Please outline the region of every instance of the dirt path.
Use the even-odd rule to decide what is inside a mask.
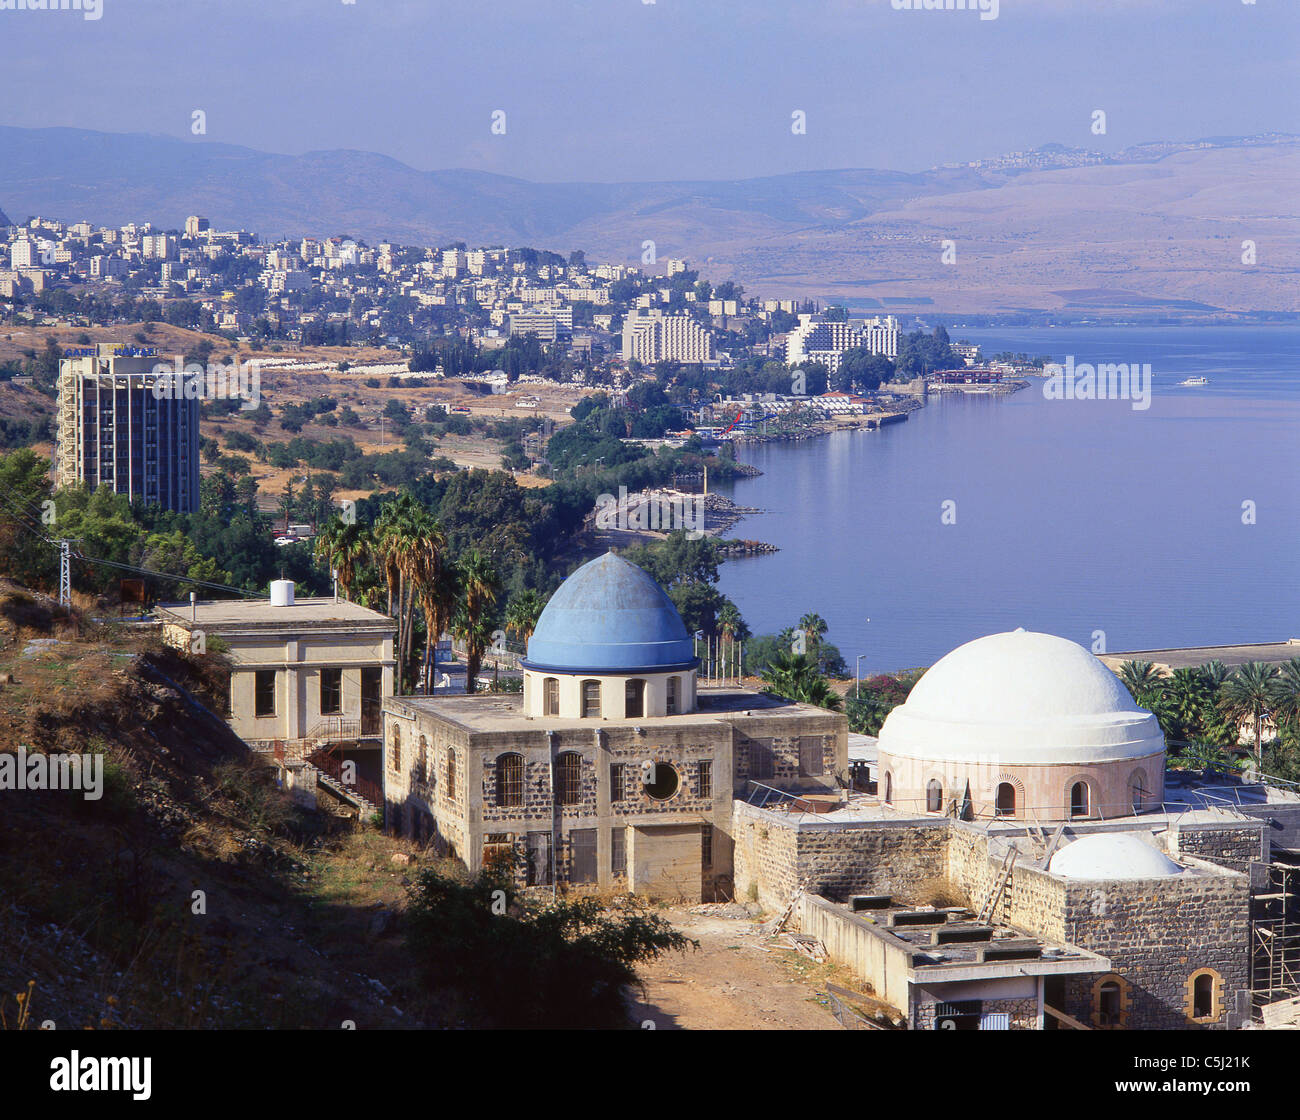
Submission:
[[[688,910],[670,910],[662,913],[678,930],[701,943],[698,950],[664,957],[639,969],[646,983],[645,998],[634,1003],[637,1018],[654,1022],[655,1029],[770,1030],[835,1030],[841,1028],[825,1004],[824,987],[819,990],[817,979],[826,970],[791,950],[784,950],[760,934],[756,920],[692,913]]]

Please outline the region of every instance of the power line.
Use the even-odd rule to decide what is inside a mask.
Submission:
[[[153,577],[227,592],[250,598],[258,597],[256,593],[248,590],[175,573],[169,573],[89,556],[80,550],[70,550],[71,558],[93,565],[98,564]],[[50,548],[62,551],[63,543],[52,539],[31,524],[3,495],[0,500],[17,524]]]

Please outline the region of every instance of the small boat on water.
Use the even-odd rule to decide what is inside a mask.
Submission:
[[[1194,376],[1179,382],[1179,386],[1203,386],[1209,384],[1209,379],[1203,376]]]

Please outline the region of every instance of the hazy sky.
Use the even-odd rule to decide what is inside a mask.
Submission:
[[[349,147],[382,152],[422,169],[469,167],[542,180],[734,178],[831,167],[923,168],[1051,142],[1110,149],[1148,140],[1299,130],[1300,0],[1001,0],[996,20],[965,11],[897,11],[890,0],[457,0],[102,0],[101,19],[60,11],[0,11],[0,123],[159,133],[188,138],[193,109],[207,113],[207,139],[282,153]],[[1107,136],[1090,132],[1095,109],[1107,113]],[[806,112],[807,134],[791,133],[792,111]],[[493,110],[505,110],[506,135],[491,133]]]

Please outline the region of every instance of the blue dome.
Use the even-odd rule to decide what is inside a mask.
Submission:
[[[655,671],[692,668],[697,664],[692,642],[674,605],[662,588],[644,570],[610,552],[582,566],[565,580],[545,607],[529,640],[525,668],[542,671],[609,673]]]

